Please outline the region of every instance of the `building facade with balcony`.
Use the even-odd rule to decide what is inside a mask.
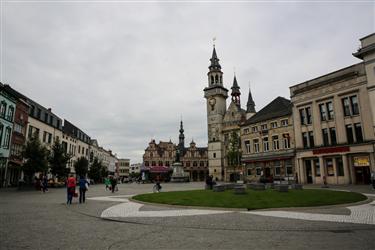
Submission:
[[[291,101],[282,97],[278,97],[241,125],[241,140],[243,169],[245,180],[250,182],[259,181],[269,182],[276,181],[294,181],[295,177],[295,163],[294,136],[292,110],[292,106]]]

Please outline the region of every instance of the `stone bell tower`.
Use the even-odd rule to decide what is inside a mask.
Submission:
[[[215,46],[214,46],[208,73],[208,86],[204,90],[204,96],[207,101],[207,113],[208,135],[208,152],[209,174],[213,176],[215,180],[222,180],[224,171],[223,166],[224,157],[223,152],[224,148],[222,130],[223,120],[226,110],[226,100],[228,96],[228,90],[223,85],[223,73],[216,53]]]

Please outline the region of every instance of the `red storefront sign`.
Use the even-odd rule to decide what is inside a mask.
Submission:
[[[341,147],[326,148],[318,149],[314,149],[313,152],[314,155],[321,154],[336,153],[345,152],[349,152],[350,150],[351,149],[347,146],[343,146]]]

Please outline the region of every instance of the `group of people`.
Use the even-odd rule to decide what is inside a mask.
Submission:
[[[72,204],[73,197],[77,197],[78,195],[78,193],[76,193],[76,187],[77,185],[76,178],[71,174],[67,180],[67,204]],[[90,185],[86,178],[84,176],[80,176],[78,183],[79,187],[79,203],[85,203],[85,195],[89,185]]]
[[[111,176],[109,178],[105,178],[104,181],[106,191],[107,190],[109,189],[113,194],[116,191],[118,191],[117,183],[117,179],[115,177]]]

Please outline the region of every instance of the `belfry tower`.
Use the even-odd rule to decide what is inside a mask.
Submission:
[[[228,96],[228,90],[223,85],[223,74],[216,52],[215,46],[214,46],[208,73],[208,86],[204,90],[204,96],[207,102],[206,108],[207,106],[208,142],[208,154],[209,174],[213,175],[214,179],[222,180],[224,174],[223,163],[224,156],[223,153],[224,148],[222,130],[223,120],[226,110],[226,100]]]

